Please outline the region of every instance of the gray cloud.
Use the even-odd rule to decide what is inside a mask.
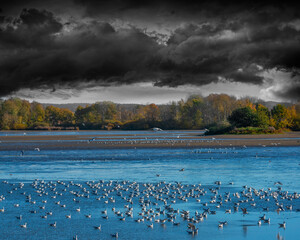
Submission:
[[[271,92],[273,95],[281,99],[287,100],[291,100],[295,102],[300,101],[300,77],[298,76],[292,76],[292,77],[282,88],[278,89],[272,89]]]
[[[189,1],[185,3],[173,1],[94,1],[90,0],[86,1],[75,0],[74,2],[68,1],[70,8],[85,8],[85,19],[71,19],[67,12],[57,15],[48,10],[32,8],[23,9],[18,16],[4,15],[0,17],[0,53],[2,57],[0,61],[0,95],[6,95],[23,88],[32,88],[66,86],[77,88],[83,81],[105,86],[151,81],[157,86],[168,86],[175,87],[180,85],[189,84],[200,86],[226,79],[232,82],[247,83],[259,85],[264,81],[261,72],[274,68],[299,75],[300,41],[300,31],[294,24],[299,17],[297,5],[291,5],[287,2],[275,2],[271,5],[254,1],[230,1],[225,4],[220,1]],[[163,18],[166,22],[183,23],[172,30],[167,41],[163,44],[159,41],[160,33],[150,35],[139,29],[139,21],[143,23],[158,23],[164,28]],[[117,28],[108,22],[108,16],[113,19],[120,15],[125,22],[134,18],[136,27]],[[43,1],[15,1],[13,5],[9,4],[3,5],[3,11],[18,7],[41,6]],[[298,98],[299,93],[292,91],[293,85],[298,86],[295,78],[291,78],[291,91],[284,89],[277,96],[290,96],[294,99]],[[54,9],[48,1],[45,7]]]

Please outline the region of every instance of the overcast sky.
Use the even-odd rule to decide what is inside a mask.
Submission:
[[[50,1],[36,0],[11,0],[0,4],[0,97],[5,98],[15,96],[37,101],[58,103],[77,102],[93,102],[107,100],[123,103],[163,103],[184,98],[191,94],[201,94],[205,96],[211,93],[225,93],[239,97],[252,96],[265,100],[294,102],[300,100],[300,20],[299,5],[288,1],[264,3],[260,1],[219,1],[213,0],[205,1],[113,0],[54,0]]]

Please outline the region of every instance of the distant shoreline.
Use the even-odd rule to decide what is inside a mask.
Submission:
[[[151,139],[151,134],[147,135],[147,140],[144,135],[140,136],[133,134],[109,135],[109,136],[86,134],[88,135],[70,135],[30,136],[26,135],[20,136],[0,136],[0,151],[19,150],[34,150],[34,148],[38,148],[42,150],[69,149],[114,149],[157,148],[202,148],[239,147],[254,147],[265,146],[269,147],[284,146],[300,146],[300,132],[292,132],[281,134],[242,135],[221,135],[201,136],[200,135],[192,132],[180,138],[169,140],[162,139],[158,141]],[[98,141],[91,141],[89,140],[95,137]],[[153,138],[157,138],[154,135]]]
[[[143,131],[156,132],[151,129],[146,129],[142,130],[138,129],[134,130],[120,129],[113,129],[109,130],[101,129],[81,129],[77,130],[63,129],[54,129],[50,130],[42,129],[32,129],[16,130],[10,129],[12,130],[0,130],[0,134],[2,132],[41,132],[45,131],[43,132],[90,132],[94,131],[105,132],[115,132],[119,131],[124,132],[139,131]],[[199,131],[199,132],[203,131],[204,133],[205,129],[171,129],[169,130],[163,130],[158,132],[171,131],[171,132],[174,131],[194,132]]]

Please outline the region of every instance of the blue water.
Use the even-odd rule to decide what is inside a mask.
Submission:
[[[1,151],[0,162],[0,195],[5,196],[5,200],[0,201],[0,209],[4,206],[5,212],[0,214],[0,239],[71,239],[76,235],[81,239],[112,239],[110,234],[118,232],[120,239],[276,239],[277,234],[286,239],[298,239],[300,232],[299,228],[300,216],[300,199],[278,199],[284,206],[293,205],[293,210],[288,210],[277,213],[275,201],[271,196],[269,202],[254,196],[257,206],[252,206],[248,203],[241,203],[240,207],[247,207],[249,214],[243,215],[240,211],[233,213],[233,203],[239,201],[232,194],[244,190],[243,186],[266,190],[270,192],[276,191],[278,186],[273,183],[280,181],[282,189],[290,194],[300,191],[300,147],[249,147],[247,148],[220,148],[170,149],[166,148],[77,150],[53,150],[27,151],[21,156],[20,151]],[[189,198],[187,203],[176,198],[176,203],[167,202],[176,209],[183,210],[190,210],[192,217],[196,210],[201,213],[206,208],[216,211],[216,215],[210,215],[202,222],[194,224],[199,228],[198,235],[193,236],[187,233],[187,221],[182,219],[178,213],[175,221],[180,222],[180,226],[174,226],[171,222],[167,222],[163,225],[153,221],[154,229],[147,227],[151,222],[138,223],[134,221],[140,217],[137,213],[141,211],[138,200],[145,193],[146,189],[142,184],[149,183],[155,185],[162,181],[172,184],[168,188],[175,186],[176,182],[181,182],[187,192],[192,188],[191,184],[199,184],[207,193],[201,197],[201,203],[196,202],[196,198]],[[129,204],[113,192],[108,195],[116,199],[115,203],[104,203],[105,199],[95,200],[103,194],[104,188],[112,190],[116,182],[127,187],[134,182],[139,183],[140,196],[133,198],[133,218],[127,217],[124,223],[112,212],[111,208],[125,212],[124,205]],[[209,189],[216,189],[215,181],[222,181],[218,193],[224,197],[225,192],[230,192],[232,201],[224,204],[220,208],[216,208],[216,204],[209,203],[213,194]],[[99,183],[99,180],[105,180],[104,185],[96,195],[92,193],[95,189],[86,184],[86,181],[96,181],[92,184]],[[264,223],[259,227],[256,222],[264,213],[272,219],[270,224]],[[73,202],[74,195],[69,191],[77,191],[88,197],[75,197],[80,203]],[[57,184],[54,191],[50,191],[50,185],[58,180],[64,181],[66,185]],[[222,229],[218,229],[218,221],[228,221],[228,225]],[[103,219],[101,210],[108,209],[109,220]],[[37,182],[38,186],[35,190],[32,185],[34,179],[42,180],[46,183]],[[158,206],[151,205],[147,208],[165,207],[163,202],[157,200]],[[40,217],[46,213],[53,210],[53,215],[45,219]],[[26,202],[26,197],[30,194],[36,204]],[[287,222],[286,229],[278,228],[278,223]],[[39,196],[37,190],[48,192],[48,195]],[[94,226],[102,224],[102,231],[95,230]],[[71,185],[69,181],[82,184],[82,187]],[[57,228],[50,227],[49,223],[57,222]],[[262,207],[269,207],[269,212],[263,212]],[[232,209],[232,214],[225,213],[225,209]],[[19,227],[26,222],[28,225],[26,229]],[[72,219],[65,218],[66,214],[72,214]],[[112,186],[106,186],[109,180],[113,181]],[[128,197],[133,190],[123,193]],[[20,181],[25,184],[23,188],[19,188]],[[54,203],[60,201],[66,208]],[[202,206],[202,202],[208,202],[208,207]],[[36,210],[37,214],[32,214],[28,210]],[[92,218],[86,218],[85,214],[92,214]],[[164,219],[167,217],[162,215],[156,218]],[[124,180],[131,181],[125,184],[120,182]],[[20,203],[20,207],[14,207],[15,203]],[[80,206],[81,212],[74,210]],[[155,202],[154,198],[150,196],[150,201]],[[21,214],[22,220],[16,219]],[[41,201],[47,199],[47,204]],[[1,181],[8,180],[8,184]],[[46,206],[40,210],[39,206]],[[228,184],[234,182],[233,186]]]

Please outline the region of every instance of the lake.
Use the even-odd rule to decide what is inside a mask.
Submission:
[[[0,195],[3,199],[0,203],[0,209],[4,208],[5,212],[0,212],[0,221],[2,225],[0,232],[1,239],[72,239],[76,235],[81,239],[113,239],[112,234],[118,232],[120,239],[276,239],[277,235],[286,239],[297,239],[300,233],[298,225],[300,221],[300,198],[290,198],[295,192],[300,193],[300,147],[250,147],[246,148],[159,148],[67,150],[13,151],[1,151],[0,162]],[[203,221],[193,223],[198,229],[198,234],[188,234],[187,224],[205,211],[209,213]],[[264,214],[271,219],[270,223],[257,224],[259,217]],[[142,208],[140,201],[144,202],[145,211],[144,222],[135,222],[141,217]],[[190,211],[189,221],[180,216],[181,210]],[[162,212],[169,204],[176,211],[168,213],[173,217],[167,215],[169,208]],[[125,214],[128,209],[125,205],[130,205],[132,217]],[[223,228],[218,227],[219,221],[227,221]],[[234,207],[238,201],[240,205],[239,210],[235,212]],[[286,222],[286,228],[279,228],[279,223]],[[155,221],[155,219],[169,219],[164,223]],[[283,205],[284,211],[277,212],[278,206]],[[242,214],[242,207],[247,208],[248,214]],[[108,219],[103,218],[106,214],[101,213],[107,208]],[[102,231],[93,228],[101,224]],[[242,196],[238,199],[233,193],[238,193]],[[49,226],[54,222],[58,223],[56,227]],[[50,211],[54,213],[42,219]],[[19,227],[27,222],[27,228]],[[252,193],[261,190],[257,196]],[[292,204],[292,210],[285,209]],[[230,208],[232,213],[224,213]],[[181,224],[175,226],[172,221]],[[17,219],[21,214],[23,219]],[[153,224],[153,229],[147,226]],[[109,201],[110,197],[116,202]],[[70,214],[71,219],[65,217]],[[126,221],[120,220],[124,216]],[[206,207],[201,203],[207,203]],[[90,219],[86,215],[91,214]],[[220,185],[215,184],[220,181]],[[80,212],[76,211],[80,207]]]

